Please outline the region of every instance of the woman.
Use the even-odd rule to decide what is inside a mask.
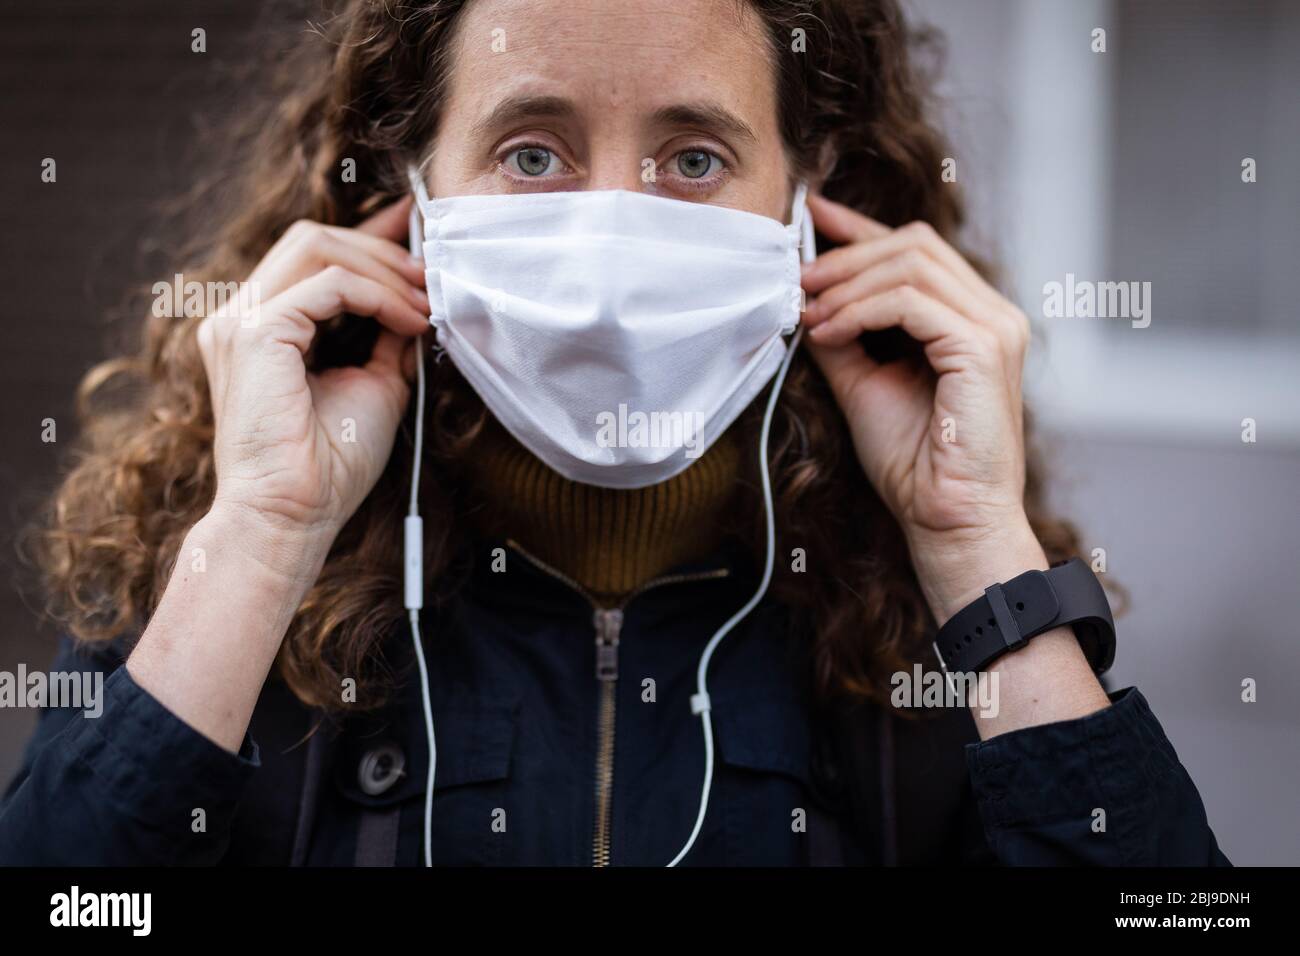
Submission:
[[[54,669],[105,671],[103,716],[48,711],[0,815],[0,860],[27,863],[122,863],[715,865],[934,862],[1224,864],[1194,787],[1138,691],[1103,692],[1109,611],[1064,578],[1030,574],[1076,554],[1073,531],[1041,514],[1035,470],[1026,463],[1020,379],[1028,322],[951,243],[961,218],[893,0],[604,0],[600,3],[351,2],[283,68],[284,92],[252,151],[227,219],[189,280],[248,279],[251,298],[210,316],[149,320],[142,356],[91,373],[87,393],[123,376],[148,386],[130,403],[90,415],[86,454],[58,492],[39,552],[56,608],[73,636]],[[894,693],[939,663],[979,678],[946,707]],[[687,413],[677,434],[646,442],[634,437],[636,413]]]

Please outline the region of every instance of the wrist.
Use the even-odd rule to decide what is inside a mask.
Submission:
[[[303,599],[317,577],[329,545],[325,535],[279,526],[248,510],[223,503],[215,506],[189,529],[162,597],[126,665],[137,683],[185,723],[229,751],[237,753],[265,681]]]
[[[1026,517],[1022,515],[999,526],[943,532],[916,531],[908,536],[909,546],[920,585],[937,623],[941,626],[963,608],[982,595],[986,588],[997,583],[1003,583],[1028,570],[1046,570],[1049,566],[1045,552],[1033,532]]]
[[[245,568],[274,583],[303,595],[314,584],[338,530],[322,526],[306,527],[269,516],[237,503],[218,500],[187,536],[187,547],[191,538],[220,542],[222,550],[235,550],[250,563]]]

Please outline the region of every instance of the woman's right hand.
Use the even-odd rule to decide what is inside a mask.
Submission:
[[[425,331],[428,311],[421,268],[395,240],[404,234],[410,199],[389,206],[353,230],[302,222],[292,226],[252,272],[260,306],[243,316],[238,308],[203,319],[196,336],[209,383],[215,427],[214,456],[217,485],[214,506],[187,534],[162,599],[126,663],[133,680],[182,721],[232,753],[238,752],[267,676],[306,591],[312,585],[340,528],[371,490],[388,459],[410,393],[402,361],[408,339]],[[345,312],[376,318],[382,329],[366,365],[309,373],[304,362],[318,323]]]
[[[321,560],[339,530],[376,483],[388,459],[410,394],[403,359],[409,338],[426,330],[429,310],[424,285],[424,269],[396,239],[405,235],[410,198],[386,207],[352,230],[302,220],[289,228],[251,273],[260,305],[250,313],[213,315],[198,325],[197,340],[209,381],[215,428],[214,453],[217,487],[213,510],[239,514],[242,521],[292,539],[294,552],[313,545]],[[369,361],[363,366],[330,369],[319,374],[308,372],[304,359],[319,323],[345,312],[373,317],[383,326]]]

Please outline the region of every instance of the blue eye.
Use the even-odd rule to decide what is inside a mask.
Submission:
[[[706,151],[698,150],[687,150],[678,154],[676,158],[678,170],[684,177],[691,179],[702,178],[713,170],[716,157]]]
[[[533,146],[520,149],[511,154],[509,161],[517,170],[526,176],[533,177],[541,176],[550,171],[555,161],[555,156],[550,150],[540,147]]]

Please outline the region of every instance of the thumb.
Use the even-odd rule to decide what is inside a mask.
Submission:
[[[402,374],[409,385],[415,382],[418,362],[422,361],[423,336],[419,336],[411,338],[402,354],[401,363]]]
[[[856,339],[844,345],[834,346],[817,345],[811,342],[805,344],[828,383],[838,403],[846,410],[854,386],[874,372],[879,364],[866,353]]]

